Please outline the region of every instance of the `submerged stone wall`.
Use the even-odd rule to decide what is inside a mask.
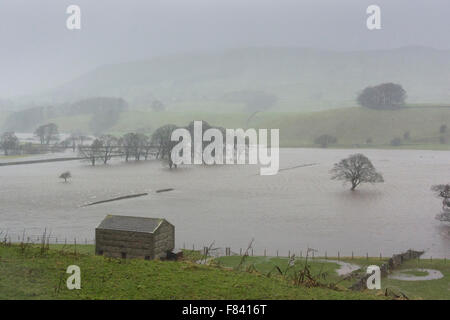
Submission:
[[[405,262],[412,259],[416,259],[420,257],[424,252],[420,251],[409,250],[405,252],[400,254],[395,254],[385,263],[380,266],[381,276],[383,277],[387,275],[391,271],[400,266]],[[356,281],[349,289],[357,291],[366,289],[367,280],[372,274],[366,274]]]

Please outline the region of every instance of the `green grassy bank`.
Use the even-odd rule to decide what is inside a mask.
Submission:
[[[198,265],[188,260],[178,262],[112,259],[93,255],[93,246],[85,245],[74,247],[50,246],[49,250],[42,252],[38,246],[29,247],[22,251],[18,245],[7,246],[3,245],[0,248],[0,299],[381,299],[385,297],[364,292],[353,292],[346,290],[334,290],[323,287],[313,287],[297,286],[280,277],[268,277],[262,273],[241,271],[215,266]],[[69,265],[78,265],[81,270],[81,290],[68,290],[65,284],[68,277],[66,270]]]
[[[338,148],[381,148],[446,150],[450,149],[450,108],[434,106],[408,107],[398,110],[374,110],[358,107],[337,109],[314,112],[264,112],[256,114],[248,123],[248,127],[265,128],[280,128],[280,146],[285,147],[318,147],[313,141],[320,135],[327,134],[336,136],[338,143],[329,147]],[[119,135],[133,131],[139,131],[151,134],[156,128],[169,123],[185,127],[191,120],[205,120],[211,124],[228,128],[246,128],[249,114],[242,112],[218,112],[196,111],[174,112],[170,111],[162,112],[131,110],[121,114],[117,123],[107,131]],[[78,130],[89,132],[90,115],[55,118],[48,121],[57,123],[61,132],[69,132]],[[401,145],[393,147],[390,142],[395,138],[401,138]],[[440,125],[447,125],[449,129],[444,133],[440,132]],[[404,138],[406,132],[408,137]]]

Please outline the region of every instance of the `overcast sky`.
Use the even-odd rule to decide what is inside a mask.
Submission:
[[[337,50],[357,50],[386,49],[412,45],[428,46],[440,49],[450,49],[450,0],[444,0],[144,0],[0,0],[0,99],[55,86],[100,65],[147,58],[173,53],[255,46],[288,46],[321,48]],[[372,3],[381,6],[382,30],[370,31],[366,28],[366,7]],[[81,7],[81,30],[69,31],[66,27],[66,9],[71,3]]]

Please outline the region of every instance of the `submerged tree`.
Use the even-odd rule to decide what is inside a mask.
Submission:
[[[104,164],[108,164],[106,163],[111,159],[114,154],[118,152],[118,140],[115,136],[107,134],[106,135],[102,135],[99,139],[102,143],[102,159]]]
[[[58,127],[56,124],[52,123],[47,123],[49,124],[42,125],[37,128],[34,133],[40,139],[40,143],[48,145],[52,140],[58,140]]]
[[[91,162],[92,166],[95,166],[97,158],[98,159],[102,159],[103,155],[103,143],[100,139],[95,139],[90,146],[86,146],[80,145],[78,149],[80,157],[81,157],[85,160]]]
[[[364,183],[375,183],[384,182],[382,175],[375,170],[375,168],[371,162],[365,155],[361,154],[354,154],[345,159],[343,159],[338,163],[335,164],[333,168],[330,172],[332,175],[331,179],[336,180],[342,180],[346,183],[351,183],[351,190],[353,191],[359,184]]]
[[[436,217],[438,220],[445,221],[450,221],[450,185],[448,184],[442,184],[438,185],[434,185],[430,188],[435,194],[438,197],[442,198],[442,206],[443,212]]]
[[[315,139],[314,142],[314,143],[320,145],[322,148],[326,148],[328,145],[337,143],[337,138],[331,135],[327,134],[323,134]]]
[[[0,138],[0,149],[4,149],[4,155],[6,156],[8,155],[10,150],[13,150],[18,149],[19,145],[19,140],[15,134],[14,132],[4,132]]]
[[[159,128],[152,134],[151,141],[152,145],[157,148],[157,153],[156,158],[164,159],[169,157],[174,144],[171,140],[171,136],[173,131],[178,127],[172,124],[168,124]]]
[[[140,160],[141,156],[145,151],[146,136],[142,134],[138,133],[127,133],[121,138],[120,143],[125,157],[125,161],[128,161],[131,156],[134,156],[135,160]]]
[[[64,179],[64,182],[67,182],[68,179],[71,178],[71,174],[70,171],[65,171],[67,172],[63,172],[59,177],[60,179]]]

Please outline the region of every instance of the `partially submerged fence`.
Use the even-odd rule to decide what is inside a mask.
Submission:
[[[189,250],[198,251],[205,255],[214,257],[231,256],[244,256],[242,255],[254,256],[289,258],[294,257],[298,258],[323,259],[351,259],[364,258],[368,260],[375,258],[382,260],[391,259],[397,255],[392,256],[381,252],[375,252],[351,250],[323,250],[307,247],[302,249],[292,250],[285,250],[263,248],[259,248],[252,245],[247,247],[215,246],[213,242],[207,246],[203,245],[182,243],[182,245],[177,247],[176,250]],[[44,237],[47,244],[75,245],[95,245],[95,239],[87,237],[71,237],[59,236],[47,230],[42,233],[28,233],[24,231],[21,233],[11,233],[0,230],[0,242],[7,243],[27,243],[38,244],[42,243]],[[398,258],[392,262],[396,265]],[[432,260],[433,256],[427,257]],[[449,257],[440,257],[445,259]]]
[[[262,248],[257,248],[252,246],[247,248],[243,247],[238,248],[234,248],[230,246],[221,246],[217,247],[213,245],[206,246],[193,244],[189,245],[183,242],[183,246],[178,249],[198,251],[205,255],[217,257],[228,256],[244,256],[242,255],[265,257],[272,257],[289,258],[293,257],[300,258],[305,258],[306,256],[310,259],[324,259],[339,260],[343,259],[350,260],[363,258],[367,260],[372,259],[387,260],[391,258],[391,254],[379,252],[373,252],[357,250],[323,250],[312,248],[307,248],[295,250],[285,250]],[[439,258],[445,259],[449,257],[436,257],[435,255],[434,259]],[[433,256],[427,257],[432,260]]]

